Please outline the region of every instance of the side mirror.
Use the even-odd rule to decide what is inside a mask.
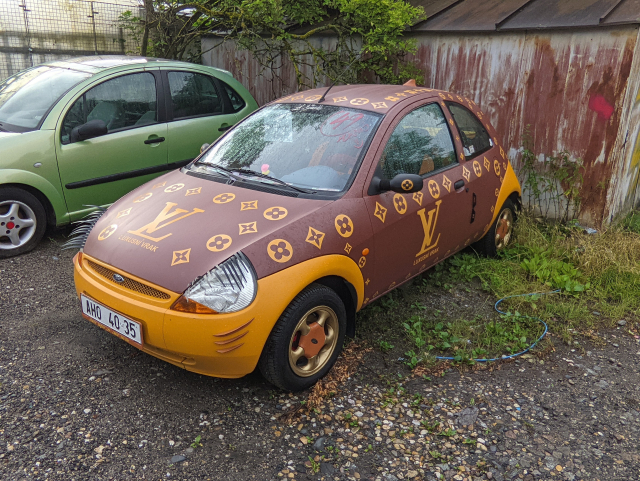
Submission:
[[[201,154],[209,148],[210,144],[209,143],[205,143],[201,145],[200,152]]]
[[[105,135],[108,133],[108,128],[104,121],[97,119],[95,119],[72,129],[70,136],[70,141],[71,143],[85,140]]]
[[[371,187],[375,190],[375,193],[380,193],[388,190],[398,193],[404,193],[404,194],[417,192],[423,190],[423,179],[420,175],[414,174],[399,174],[390,180],[374,177]]]

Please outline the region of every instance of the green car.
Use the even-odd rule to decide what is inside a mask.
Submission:
[[[125,56],[94,56],[47,63],[25,70],[0,83],[0,259],[28,252],[39,242],[48,226],[62,226],[86,216],[96,206],[108,205],[140,185],[167,171],[182,167],[198,156],[202,144],[213,142],[228,129],[259,107],[250,93],[225,70],[177,61]]]

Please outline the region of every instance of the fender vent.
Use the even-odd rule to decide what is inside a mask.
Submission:
[[[124,276],[123,275],[124,281],[119,283],[115,281],[113,277],[116,272],[109,269],[89,260],[88,263],[90,268],[103,277],[113,283],[139,293],[147,296],[165,300],[170,299],[170,295],[147,285]]]

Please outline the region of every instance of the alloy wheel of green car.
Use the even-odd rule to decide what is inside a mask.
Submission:
[[[0,259],[27,252],[34,248],[43,236],[46,228],[46,217],[44,209],[38,199],[28,192],[15,188],[0,189]]]

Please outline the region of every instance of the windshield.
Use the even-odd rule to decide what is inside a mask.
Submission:
[[[317,191],[339,192],[345,189],[356,172],[369,141],[380,119],[380,115],[353,109],[328,105],[276,104],[263,109],[246,119],[217,143],[192,166],[192,170],[215,172],[215,166],[231,170],[244,168],[243,174],[252,175],[245,170],[251,170],[297,187]],[[262,181],[269,181],[268,177],[262,176]]]
[[[27,130],[37,128],[42,118],[56,101],[68,90],[90,76],[91,74],[77,71],[45,66],[40,66],[25,70],[7,79],[0,84],[0,127],[4,130]]]

